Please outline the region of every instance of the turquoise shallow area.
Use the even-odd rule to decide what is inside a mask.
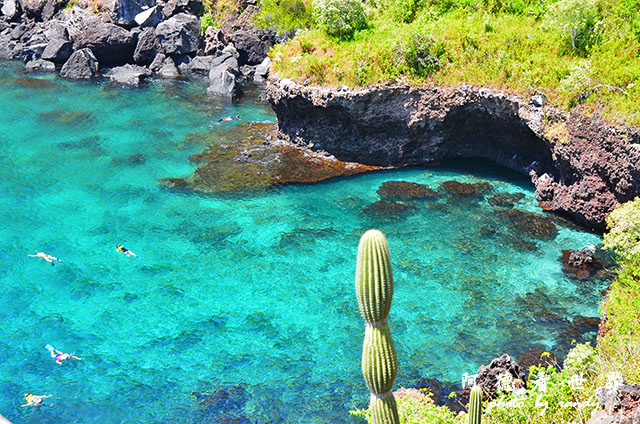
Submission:
[[[416,214],[397,220],[379,221],[362,214],[362,208],[379,199],[376,190],[384,181],[403,180],[424,183],[435,189],[442,180],[489,181],[497,192],[525,192],[520,209],[539,212],[528,180],[485,163],[459,163],[438,167],[378,172],[311,185],[293,185],[252,195],[220,198],[177,193],[159,187],[159,178],[190,175],[194,168],[187,159],[204,148],[191,134],[233,129],[235,122],[217,123],[221,117],[240,114],[243,121],[274,121],[269,107],[251,98],[233,106],[206,100],[204,84],[159,83],[132,91],[101,83],[71,83],[50,75],[27,78],[14,63],[0,63],[0,279],[0,413],[15,422],[60,423],[325,423],[356,422],[346,411],[367,404],[368,392],[360,374],[360,350],[364,331],[354,292],[355,258],[359,236],[369,227],[381,228],[389,238],[397,286],[390,321],[401,367],[395,387],[413,385],[422,377],[454,382],[504,350],[516,356],[533,346],[551,349],[566,342],[567,321],[577,316],[596,316],[602,282],[577,283],[564,277],[558,260],[561,250],[601,243],[599,236],[562,226],[554,241],[537,241],[537,251],[514,250],[511,231],[501,227],[488,201],[462,201],[452,198],[415,202]],[[52,407],[33,409],[20,408],[24,393],[51,394]],[[59,366],[50,358],[46,343],[83,358]],[[64,262],[54,266],[26,255],[38,249],[59,257]],[[139,254],[139,260],[115,253],[116,242]],[[498,233],[482,235],[481,228],[494,225]]]

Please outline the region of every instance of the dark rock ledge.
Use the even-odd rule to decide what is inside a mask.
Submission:
[[[380,166],[424,165],[450,158],[485,158],[529,176],[536,187],[536,196],[542,208],[570,216],[578,222],[597,230],[604,229],[606,216],[618,204],[632,199],[640,194],[640,128],[614,125],[596,116],[590,117],[576,112],[569,113],[547,106],[536,96],[529,100],[489,89],[466,85],[455,87],[411,87],[404,85],[390,85],[358,89],[303,86],[290,80],[273,78],[268,82],[267,95],[278,120],[279,137],[299,145],[330,153],[340,160]]]

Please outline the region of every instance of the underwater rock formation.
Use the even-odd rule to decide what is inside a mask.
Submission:
[[[383,221],[388,221],[405,217],[413,212],[417,209],[415,206],[403,203],[383,199],[366,206],[362,209],[362,213],[367,217]]]
[[[525,197],[524,193],[517,192],[519,193],[499,193],[492,196],[487,199],[489,204],[492,206],[513,208],[512,207]]]
[[[377,194],[382,198],[402,200],[409,200],[430,198],[437,197],[438,193],[427,186],[426,185],[412,182],[402,181],[387,181],[382,184],[377,191]]]
[[[244,123],[239,125],[239,130],[233,132],[233,138],[220,143],[217,137],[226,134],[203,135],[204,138],[210,137],[212,143],[202,152],[191,157],[192,162],[200,164],[193,175],[183,178],[164,178],[159,183],[168,188],[215,195],[224,194],[237,194],[261,191],[280,184],[317,182],[338,176],[348,176],[363,172],[380,169],[380,167],[368,166],[340,161],[332,157],[280,142],[275,139],[275,124],[254,124]]]
[[[515,231],[533,239],[544,240],[550,240],[555,238],[558,232],[557,228],[550,218],[536,213],[518,210],[519,209],[510,209],[506,211],[497,211],[497,214],[506,218],[508,223],[513,229]]]
[[[447,192],[453,195],[458,196],[478,197],[482,196],[482,193],[493,188],[491,184],[487,182],[469,183],[464,183],[453,180],[441,182],[441,185]]]
[[[618,204],[632,199],[640,194],[640,129],[613,125],[597,117],[565,112],[546,105],[534,104],[526,99],[489,89],[466,85],[454,87],[414,87],[397,84],[356,89],[307,86],[285,79],[281,80],[271,77],[268,86],[268,98],[277,116],[280,136],[296,144],[329,153],[341,160],[384,166],[425,165],[451,158],[485,158],[529,176],[536,187],[536,197],[543,208],[568,215],[581,224],[604,230],[606,216]],[[566,130],[567,137],[559,140],[552,129],[560,127]]]

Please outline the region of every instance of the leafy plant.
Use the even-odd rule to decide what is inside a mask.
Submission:
[[[597,44],[601,39],[603,27],[603,23],[600,18],[597,6],[598,0],[560,0],[551,7],[547,15],[548,19],[548,25],[558,28],[562,31],[565,36],[565,44],[567,48],[580,56],[587,56],[593,46]]]
[[[486,421],[497,424],[527,424],[531,423],[542,424],[573,422],[585,423],[590,416],[592,411],[599,406],[594,394],[596,383],[598,357],[594,349],[589,344],[577,344],[568,354],[569,364],[562,369],[556,364],[551,366],[533,366],[529,369],[528,390],[523,394],[504,391],[498,399],[490,402],[487,406],[485,413]]]
[[[447,61],[447,52],[445,42],[438,42],[431,36],[416,32],[411,34],[408,39],[397,43],[394,50],[396,55],[401,58],[411,71],[420,76],[427,76],[440,69]]]
[[[604,234],[604,247],[612,250],[620,257],[624,259],[630,259],[636,257],[640,257],[640,197],[617,206],[606,219],[608,232]]]
[[[293,30],[297,30],[305,28],[309,28],[313,25],[312,6],[310,0],[262,0],[260,3],[260,11],[257,16],[255,22],[256,25],[263,28],[274,28],[278,34],[288,33]]]
[[[360,0],[313,0],[313,16],[316,24],[326,32],[330,36],[345,40],[352,39],[356,31],[367,28],[368,24],[368,18],[362,3]]]
[[[402,424],[466,424],[464,414],[457,415],[445,406],[437,406],[433,401],[433,395],[425,389],[422,390],[401,388],[394,392],[396,398],[399,418]],[[365,418],[369,424],[372,424],[371,415],[369,409],[357,409],[348,412],[352,415]]]

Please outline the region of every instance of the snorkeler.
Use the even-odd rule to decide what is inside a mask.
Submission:
[[[44,347],[49,350],[51,354],[51,357],[55,359],[56,363],[61,364],[65,360],[71,358],[78,359],[76,360],[80,360],[82,359],[78,357],[73,354],[64,353],[58,350],[54,349],[51,345],[48,344]]]
[[[27,256],[32,257],[39,257],[44,259],[48,262],[53,266],[56,265],[54,261],[61,262],[63,262],[61,260],[51,255],[41,252],[36,251],[36,254],[30,254]]]
[[[130,257],[138,257],[136,254],[123,246],[119,244],[117,244],[116,247],[116,251],[120,253],[124,253],[126,255]]]
[[[32,406],[37,407],[42,405],[42,400],[52,396],[53,395],[35,395],[30,393],[26,393],[25,398],[26,404],[21,405],[21,407],[30,406]]]
[[[236,115],[234,116],[230,116],[219,119],[218,123],[219,122],[226,122],[234,120],[238,120],[240,119],[240,115]]]

